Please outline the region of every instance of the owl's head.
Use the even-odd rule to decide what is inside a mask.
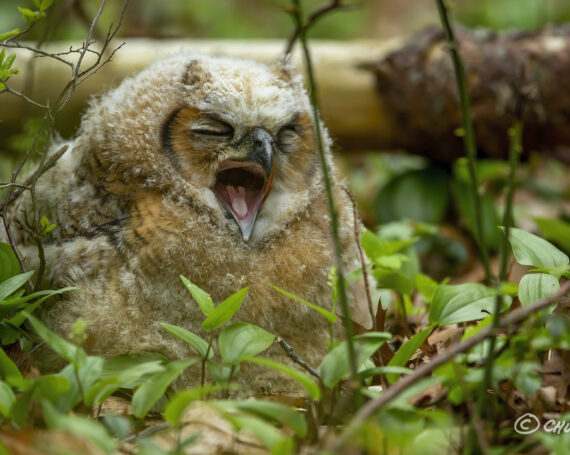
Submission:
[[[98,99],[82,122],[82,136],[88,136],[89,143],[100,151],[107,170],[126,181],[165,191],[173,185],[186,185],[192,187],[201,203],[229,223],[237,223],[244,241],[261,237],[270,226],[282,220],[284,213],[291,210],[293,200],[311,192],[320,177],[318,157],[316,152],[310,104],[300,76],[294,76],[288,65],[282,62],[269,66],[247,60],[182,54],[155,63],[134,78],[124,81],[119,88]]]

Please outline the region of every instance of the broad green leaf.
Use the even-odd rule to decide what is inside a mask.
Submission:
[[[222,409],[229,411],[235,410],[245,412],[286,425],[293,429],[300,437],[306,436],[307,430],[306,422],[302,415],[292,408],[283,404],[269,401],[251,400],[227,400],[223,401],[216,401],[209,403],[218,409]]]
[[[335,347],[324,357],[319,369],[322,383],[327,387],[332,388],[340,381],[348,377],[350,373],[350,368],[347,342],[344,341]],[[361,366],[385,341],[391,338],[390,334],[386,332],[371,332],[366,334],[354,337],[354,347],[356,355],[356,360],[357,368]]]
[[[41,3],[39,7],[40,11],[43,12],[50,7],[53,2],[53,0],[41,0]]]
[[[188,407],[192,402],[203,399],[209,393],[226,388],[224,385],[215,384],[217,385],[209,385],[192,389],[180,391],[173,397],[165,408],[164,415],[166,421],[173,425],[177,425]]]
[[[110,395],[120,388],[131,388],[137,385],[137,381],[144,376],[161,372],[165,370],[165,368],[160,361],[146,361],[148,362],[133,365],[125,369],[119,373],[101,378],[86,391],[85,398],[86,405],[100,404]]]
[[[230,375],[232,374],[232,366],[208,360],[207,363],[207,367],[208,371],[216,383],[224,385],[228,383],[230,379]],[[238,371],[234,366],[234,373]],[[239,365],[237,368],[239,369]]]
[[[20,371],[14,362],[7,355],[1,347],[0,349],[0,375],[1,379],[13,387],[24,388],[26,383],[26,381],[23,377]]]
[[[364,250],[369,259],[373,261],[382,256],[390,256],[402,251],[418,241],[419,237],[414,237],[406,239],[387,240],[383,240],[367,229],[361,236],[361,242]]]
[[[112,376],[120,374],[137,367],[141,365],[146,365],[150,363],[157,364],[161,364],[169,360],[163,355],[158,353],[146,352],[117,356],[105,359],[104,368],[102,375],[102,377]]]
[[[314,383],[309,377],[295,369],[286,365],[261,357],[251,357],[245,360],[248,362],[254,363],[268,367],[283,373],[299,382],[307,391],[312,398],[316,400],[320,399],[320,390],[317,384]]]
[[[10,37],[18,34],[21,32],[19,28],[17,28],[1,34],[0,35],[0,41],[2,41]]]
[[[25,273],[14,276],[0,283],[0,302],[4,300],[16,291],[26,283],[34,273],[34,271],[30,271]]]
[[[555,294],[560,288],[559,280],[555,277],[551,275],[542,273],[531,273],[523,276],[519,284],[519,297],[520,301],[523,306],[529,305],[537,301]]]
[[[66,360],[74,365],[76,369],[81,369],[86,363],[87,359],[87,355],[84,350],[68,342],[49,329],[33,316],[28,314],[26,316],[36,332],[53,350]]]
[[[431,303],[433,295],[438,285],[438,283],[434,280],[428,276],[420,273],[415,276],[415,285],[418,290],[424,299],[427,303]]]
[[[21,273],[21,268],[19,263],[16,257],[11,246],[6,243],[0,242],[0,283],[2,283],[11,277],[15,276]]]
[[[60,429],[77,436],[85,437],[94,443],[102,449],[104,453],[109,454],[115,453],[118,443],[109,435],[104,426],[95,419],[76,415],[68,415],[59,413],[55,407],[47,400],[43,400],[41,403],[46,423],[50,429]]]
[[[398,350],[389,362],[387,366],[392,367],[404,367],[409,360],[427,338],[434,326],[431,325],[418,332],[403,344]],[[400,374],[398,373],[390,373],[385,376],[390,384],[393,384],[399,378]]]
[[[36,384],[35,391],[35,397],[39,399],[47,399],[53,403],[57,401],[60,397],[70,390],[71,386],[68,379],[60,375],[54,374],[42,375],[35,380]]]
[[[432,324],[444,325],[470,321],[481,319],[494,311],[496,294],[496,291],[481,284],[477,283],[465,283],[458,285],[440,285],[435,291],[432,300],[429,317],[429,322]]]
[[[509,240],[511,244],[514,256],[519,264],[539,267],[557,269],[569,265],[569,257],[547,241],[531,233],[512,227],[509,231]]]
[[[198,305],[203,314],[207,317],[214,308],[214,304],[209,294],[204,291],[200,288],[191,282],[185,277],[183,275],[179,275],[182,281],[191,294]]]
[[[377,282],[378,287],[396,290],[402,294],[410,294],[413,289],[413,281],[407,276],[399,271],[393,271],[393,270],[377,268],[373,270],[373,274]]]
[[[249,432],[257,438],[270,450],[272,455],[291,455],[293,448],[293,443],[292,439],[287,437],[272,425],[256,417],[248,415],[234,415],[226,412],[222,414],[229,421],[239,430],[245,430]]]
[[[107,429],[112,435],[121,440],[127,438],[133,431],[133,425],[130,419],[126,417],[121,415],[105,414],[102,418],[102,422]]]
[[[16,401],[16,398],[10,386],[6,383],[0,380],[0,414],[5,417],[9,417],[12,407]]]
[[[17,9],[19,10],[23,17],[26,22],[30,25],[36,22],[39,18],[39,17],[38,13],[27,8],[23,8],[18,6]]]
[[[316,311],[326,318],[329,322],[333,323],[337,323],[337,318],[335,314],[327,310],[309,302],[272,284],[269,284],[270,287],[284,295],[298,302],[303,304]]]
[[[559,220],[547,218],[534,218],[537,225],[544,237],[559,244],[566,252],[570,252],[570,223]]]
[[[202,329],[210,331],[218,328],[229,320],[237,312],[243,301],[248,291],[248,286],[235,293],[222,302],[210,312],[202,324]]]
[[[208,343],[200,337],[192,332],[186,329],[170,324],[161,322],[160,325],[171,334],[183,341],[195,350],[199,354],[201,358],[205,358],[208,351]],[[208,358],[211,358],[213,356],[213,352],[211,349],[208,354]]]
[[[196,359],[185,359],[172,362],[166,365],[164,370],[153,375],[135,391],[131,402],[134,416],[140,418],[144,417],[155,403],[164,395],[169,385],[187,368],[196,362]]]
[[[57,400],[56,405],[59,412],[67,412],[81,402],[85,402],[85,392],[89,390],[100,377],[103,369],[104,359],[96,356],[88,356],[83,367],[77,369],[72,363],[63,368],[59,375],[67,380],[70,386],[69,390]]]
[[[265,350],[273,343],[275,336],[260,327],[244,322],[238,322],[225,327],[220,334],[218,340],[218,345],[221,357],[228,363],[233,364],[238,364],[247,357],[254,356]]]
[[[13,405],[11,409],[11,415],[10,417],[17,427],[21,427],[25,425],[28,420],[30,416],[29,410],[30,406],[34,393],[35,383],[31,383],[34,384],[28,389],[23,392],[16,397],[16,401]]]

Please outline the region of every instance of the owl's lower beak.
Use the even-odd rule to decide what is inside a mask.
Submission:
[[[274,173],[273,149],[271,135],[261,128],[256,128],[251,132],[252,147],[246,161],[226,161],[221,164],[217,172],[216,179],[213,189],[215,193],[226,208],[230,212],[240,228],[244,241],[248,242],[253,231],[258,214],[271,189]]]

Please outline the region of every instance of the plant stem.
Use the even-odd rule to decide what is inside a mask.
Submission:
[[[474,206],[474,211],[475,225],[473,229],[474,236],[479,250],[483,267],[485,271],[485,281],[487,285],[491,284],[492,278],[489,260],[489,255],[483,239],[482,207],[477,174],[476,146],[473,125],[470,108],[465,72],[462,60],[459,54],[458,45],[453,29],[448,17],[447,8],[443,0],[436,0],[441,22],[445,31],[452,60],[455,72],[461,110],[462,116],[464,147],[468,163],[468,167],[471,183],[472,195]]]
[[[507,278],[507,269],[509,253],[509,234],[512,223],[513,197],[516,184],[516,172],[520,154],[522,150],[522,133],[523,129],[521,121],[516,120],[509,132],[509,173],[507,183],[505,207],[503,215],[504,236],[501,246],[500,279],[501,283],[505,282]],[[488,401],[487,393],[487,389],[491,387],[496,345],[496,338],[494,337],[489,340],[489,349],[485,365],[484,375],[477,407],[478,418],[482,415],[487,406]],[[503,296],[497,295],[495,302],[492,325],[493,329],[500,327],[500,315],[503,302]],[[471,434],[468,440],[468,446],[477,443],[474,439],[475,434]]]
[[[205,374],[206,362],[209,356],[213,340],[213,333],[211,330],[208,345],[205,355],[202,359],[201,364],[201,378],[200,383],[202,387],[204,386],[205,382]]]
[[[329,212],[331,219],[331,232],[338,276],[338,281],[340,296],[340,303],[346,337],[347,346],[351,375],[353,380],[357,374],[357,368],[353,336],[352,319],[350,313],[346,291],[345,280],[343,272],[341,244],[339,234],[339,227],[338,216],[335,205],[332,187],[323,141],[323,137],[319,115],[319,103],[311,57],[307,43],[307,25],[303,23],[301,4],[300,0],[293,0],[293,4],[295,9],[294,15],[299,31],[299,39],[302,47],[304,60],[306,68],[310,99],[312,107],[317,149],[319,156],[323,177]]]

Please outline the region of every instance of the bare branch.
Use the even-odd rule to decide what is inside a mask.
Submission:
[[[285,340],[280,337],[277,337],[277,341],[284,351],[285,353],[291,360],[299,365],[312,375],[320,380],[320,374],[303,360],[300,356],[297,355],[293,349]]]

